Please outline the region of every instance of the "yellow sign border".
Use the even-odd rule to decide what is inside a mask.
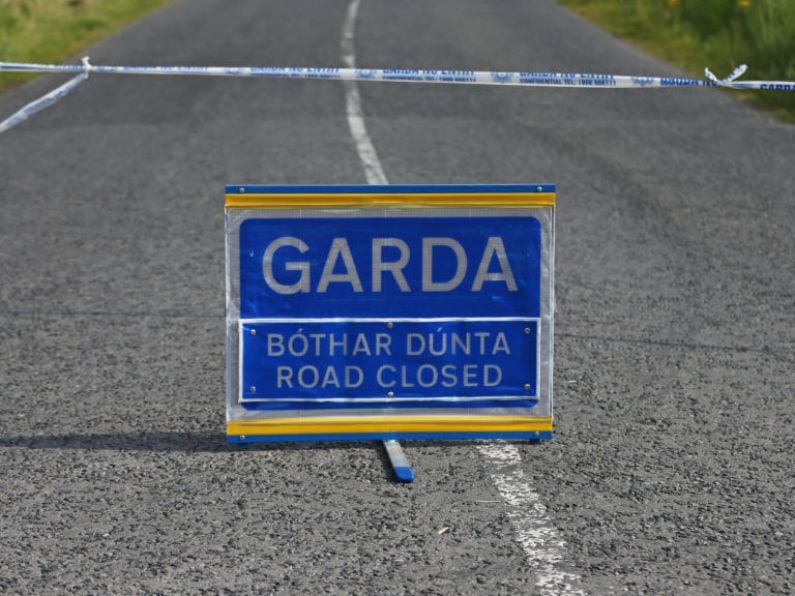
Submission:
[[[343,417],[288,418],[278,419],[234,420],[227,422],[227,435],[232,436],[263,435],[310,435],[376,433],[408,433],[504,432],[534,432],[553,431],[553,417],[493,416],[376,416],[359,417],[347,416]]]
[[[244,194],[226,193],[224,206],[228,209],[251,209],[274,208],[274,209],[339,207],[372,208],[397,207],[440,208],[473,207],[494,208],[540,208],[555,207],[555,192],[487,193],[358,193],[340,192],[338,193],[286,193]]]

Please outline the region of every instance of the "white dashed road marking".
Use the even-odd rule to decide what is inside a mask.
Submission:
[[[536,585],[545,596],[562,595],[568,596],[581,595],[585,593],[579,586],[580,578],[575,574],[559,570],[564,560],[565,542],[561,539],[537,493],[533,490],[522,470],[520,453],[516,446],[505,444],[488,444],[477,447],[479,451],[487,460],[493,481],[508,507],[507,514],[515,530],[517,540],[524,550],[529,566],[536,578]],[[376,150],[367,132],[361,106],[361,99],[356,81],[345,81],[346,109],[350,129],[369,184],[388,184]],[[341,58],[346,67],[356,68],[354,44],[355,23],[361,0],[351,0],[342,31]]]
[[[544,595],[584,595],[585,593],[580,587],[580,578],[575,574],[560,570],[565,558],[565,543],[561,538],[538,493],[534,491],[528,479],[521,468],[521,457],[518,448],[513,444],[495,444],[478,445],[479,452],[486,457],[492,479],[508,507],[507,514],[515,530],[517,540],[525,552],[528,563],[536,578],[536,585]]]
[[[369,184],[384,184],[388,183],[374,146],[367,132],[361,107],[361,101],[357,81],[344,81],[346,101],[346,110],[350,129]],[[354,44],[354,35],[356,19],[361,0],[352,0],[349,6],[342,33],[341,48],[341,58],[346,67],[356,68]]]

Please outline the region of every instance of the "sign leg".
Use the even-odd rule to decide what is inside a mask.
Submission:
[[[385,448],[391,465],[395,474],[397,481],[408,483],[414,481],[414,474],[400,445],[397,440],[384,440],[383,444]]]

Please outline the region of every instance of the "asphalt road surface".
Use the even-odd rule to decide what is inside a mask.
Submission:
[[[377,84],[360,85],[365,124],[391,183],[548,182],[558,184],[556,383],[556,438],[543,445],[403,444],[419,480],[411,486],[391,483],[378,444],[352,444],[231,448],[223,440],[224,297],[223,186],[227,183],[365,183],[365,176],[346,118],[345,87],[338,82],[94,77],[63,101],[0,138],[0,592],[17,593],[531,594],[536,593],[792,593],[795,589],[795,456],[795,130],[716,90],[545,90]],[[674,70],[607,35],[549,0],[362,1],[352,46],[362,67],[604,72],[619,74],[677,74]],[[348,0],[179,0],[89,50],[94,63],[337,66]],[[0,114],[8,114],[62,80],[47,76],[0,96]],[[497,472],[491,448],[516,455]],[[543,583],[551,569],[567,579],[567,586]],[[528,539],[541,511],[550,525]]]

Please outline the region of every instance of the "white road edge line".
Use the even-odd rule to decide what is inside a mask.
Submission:
[[[530,568],[536,577],[536,585],[543,596],[585,596],[585,591],[580,587],[581,581],[578,575],[560,570],[565,558],[566,544],[555,527],[546,507],[541,501],[539,494],[533,490],[529,480],[521,468],[521,458],[519,450],[516,445],[493,443],[478,446],[479,452],[486,457],[493,482],[508,506],[507,514],[515,530],[517,540],[524,550]]]
[[[369,136],[364,121],[357,81],[344,81],[347,117],[351,133],[364,169],[368,184],[380,185],[388,184],[375,148]],[[356,69],[354,41],[355,24],[361,0],[351,0],[343,27],[340,47],[342,60],[346,67]]]
[[[575,574],[558,570],[564,559],[565,545],[540,499],[521,469],[521,457],[517,446],[504,444],[487,444],[478,446],[479,452],[487,458],[493,482],[508,506],[507,514],[516,532],[517,540],[523,549],[529,565],[536,578],[536,585],[544,596],[581,596],[586,593],[577,587],[581,579]],[[369,184],[389,184],[365,125],[357,81],[345,81],[346,110],[350,129]],[[342,60],[347,67],[356,69],[354,42],[355,24],[361,0],[351,0],[343,27],[340,47]]]

